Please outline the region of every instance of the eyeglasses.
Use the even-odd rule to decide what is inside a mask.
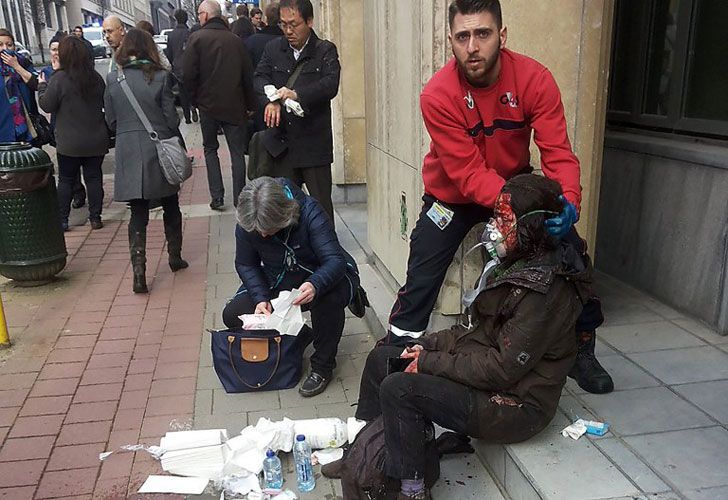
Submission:
[[[284,31],[293,30],[297,29],[302,23],[298,22],[292,23],[288,23],[280,22],[279,25],[280,29]]]

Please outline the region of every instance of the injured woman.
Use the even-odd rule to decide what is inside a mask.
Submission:
[[[527,173],[509,179],[497,199],[493,219],[487,224],[482,240],[492,259],[487,264],[469,304],[469,324],[427,335],[403,351],[401,347],[379,346],[369,354],[362,377],[356,417],[370,422],[382,414],[386,447],[385,471],[389,477],[402,480],[398,499],[430,499],[430,494],[424,484],[426,441],[434,423],[448,429],[493,443],[513,443],[527,440],[544,429],[554,416],[564,383],[576,357],[575,322],[590,294],[591,268],[587,256],[576,254],[573,247],[549,235],[543,221],[561,211],[561,188],[555,181]]]

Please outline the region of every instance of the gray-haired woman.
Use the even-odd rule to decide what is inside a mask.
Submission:
[[[358,286],[358,276],[353,260],[341,247],[329,217],[318,202],[304,193],[291,180],[280,178],[261,177],[247,184],[240,194],[237,207],[236,248],[235,267],[243,283],[237,293],[226,306],[223,312],[223,321],[229,328],[242,326],[239,315],[253,313],[271,314],[272,309],[270,301],[281,291],[297,288],[303,293],[293,302],[311,311],[312,331],[305,329],[298,335],[304,342],[313,340],[315,351],[311,357],[311,372],[298,390],[303,397],[311,397],[323,392],[331,379],[336,362],[336,355],[345,320],[345,309],[353,299]]]

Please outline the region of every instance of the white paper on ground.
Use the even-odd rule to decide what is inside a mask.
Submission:
[[[161,465],[163,470],[170,473],[182,476],[195,477],[202,477],[213,480],[219,479],[226,473],[225,468],[230,458],[228,449],[225,444],[212,446],[183,449],[166,452],[161,459]]]
[[[297,500],[297,498],[296,494],[292,491],[288,489],[283,491],[279,494],[272,498],[271,500]]]
[[[569,437],[577,441],[582,435],[586,433],[586,425],[582,419],[579,419],[563,429],[561,433],[563,437]]]
[[[341,419],[335,418],[319,418],[315,419],[298,420],[294,421],[294,429],[296,435],[303,434],[311,449],[336,448],[342,446],[347,440],[347,426]]]
[[[301,293],[297,288],[290,291],[281,291],[278,297],[270,302],[274,309],[273,313],[269,316],[265,324],[266,329],[274,329],[285,335],[297,336],[304,324],[300,305],[293,305],[292,301],[296,299]]]
[[[217,485],[223,489],[223,492],[225,492],[232,496],[242,496],[247,495],[253,492],[257,493],[261,493],[260,481],[257,475],[249,474],[247,475],[233,475],[224,477]]]
[[[226,429],[211,429],[209,430],[196,430],[186,431],[168,432],[160,439],[160,447],[166,451],[170,451],[198,447],[219,445],[225,442],[228,438]]]
[[[354,417],[349,417],[347,420],[347,439],[349,443],[353,443],[356,436],[366,424],[366,421],[357,419]]]
[[[187,494],[202,494],[208,483],[208,479],[195,477],[184,477],[166,476],[150,475],[138,491],[140,493],[164,493]]]
[[[312,452],[312,458],[315,458],[318,464],[325,465],[341,459],[343,456],[343,448],[327,448]]]

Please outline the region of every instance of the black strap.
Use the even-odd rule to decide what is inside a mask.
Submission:
[[[301,72],[307,61],[305,60],[298,64],[289,78],[286,83],[286,88],[291,89],[293,84],[294,84]]]

